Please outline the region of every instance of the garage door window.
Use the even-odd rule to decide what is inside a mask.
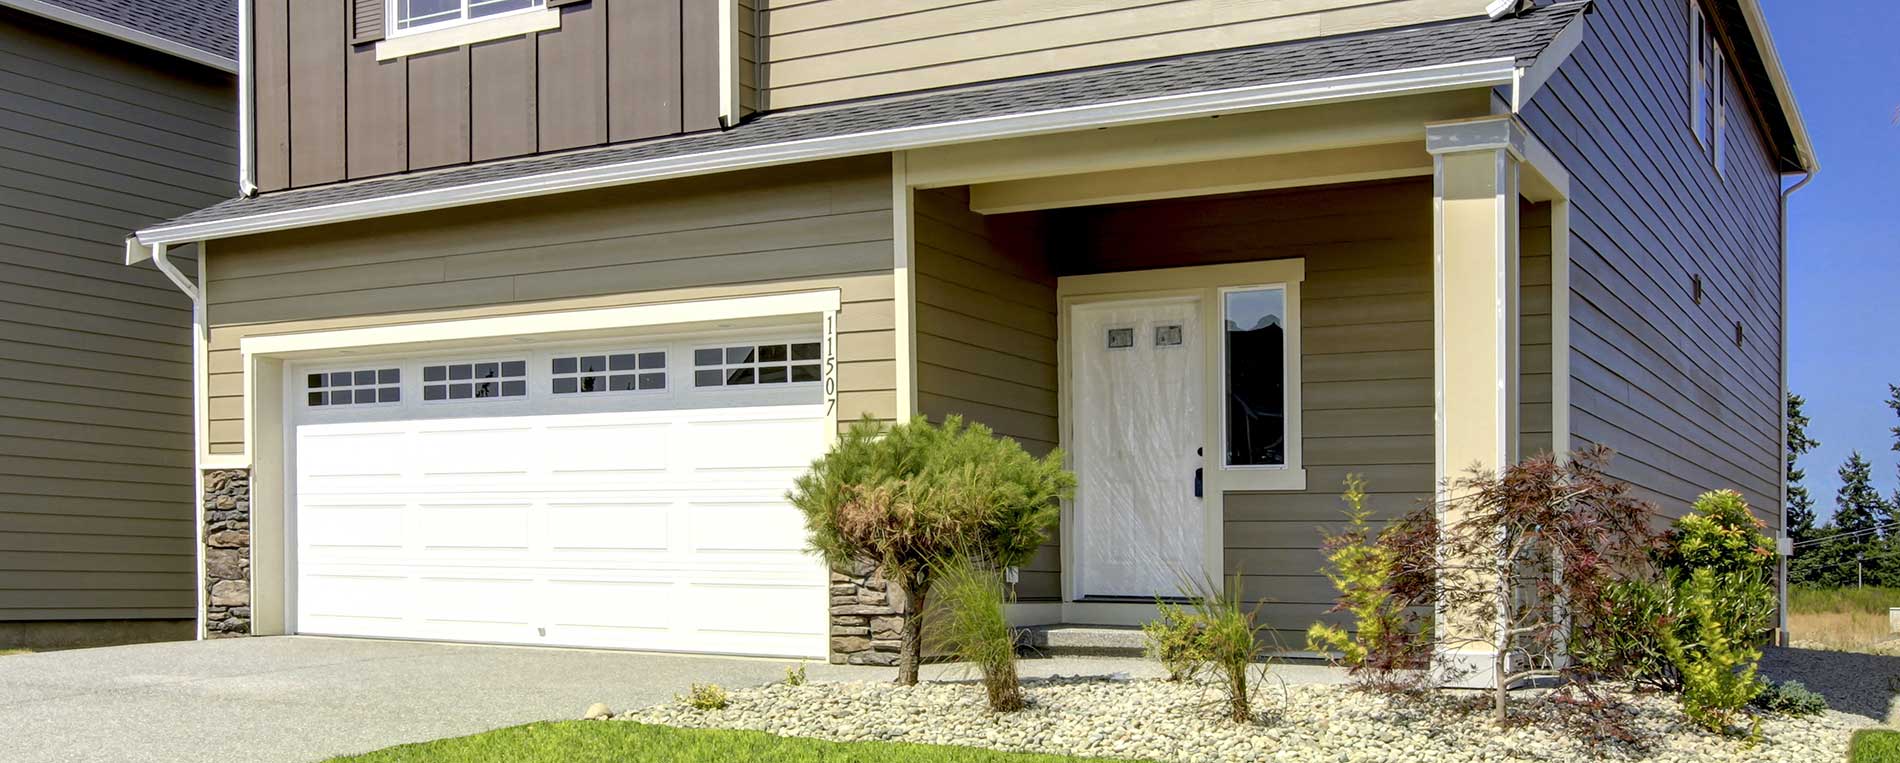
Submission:
[[[310,406],[347,406],[396,403],[400,401],[400,369],[366,369],[313,372],[306,375],[306,403]]]
[[[611,392],[650,392],[665,391],[667,384],[667,354],[660,350],[642,350],[556,357],[551,359],[552,392],[557,395],[580,395]]]
[[[460,402],[482,400],[496,400],[526,397],[526,360],[489,360],[481,361],[455,362],[423,366],[423,398],[425,402]]]
[[[733,346],[697,348],[694,353],[694,385],[699,388],[814,383],[821,381],[819,342],[751,344]]]

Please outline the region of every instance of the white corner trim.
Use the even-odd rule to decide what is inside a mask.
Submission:
[[[637,327],[682,323],[835,312],[841,308],[841,296],[837,288],[780,294],[489,317],[283,334],[247,336],[240,341],[241,355],[249,357],[439,341],[449,341]]]
[[[380,61],[487,41],[559,29],[561,24],[561,12],[559,8],[543,8],[536,12],[512,13],[491,18],[411,33],[393,34],[376,43],[376,57]]]
[[[1520,112],[1555,73],[1570,57],[1582,41],[1588,13],[1580,13],[1538,54],[1532,65],[1519,70],[1516,84],[1513,88],[1511,109],[1513,113]]]
[[[62,7],[38,0],[0,0],[0,6],[9,7],[181,58],[230,73],[238,72],[238,62],[234,59]]]
[[[188,242],[665,179],[934,146],[1231,113],[1510,84],[1517,73],[1514,58],[1502,58],[1128,100],[847,135],[816,138],[600,166],[267,213],[215,221],[156,226],[136,233],[141,243]]]
[[[738,74],[739,58],[739,45],[738,0],[719,0],[718,15],[719,33],[718,44],[719,110],[718,119],[721,127],[729,129],[738,125],[741,115]]]

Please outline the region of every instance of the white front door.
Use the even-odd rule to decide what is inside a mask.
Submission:
[[[1073,514],[1078,598],[1175,596],[1202,579],[1205,558],[1203,502],[1196,494],[1196,478],[1203,461],[1205,347],[1201,299],[1190,297],[1081,303],[1070,308],[1071,445],[1078,485]]]

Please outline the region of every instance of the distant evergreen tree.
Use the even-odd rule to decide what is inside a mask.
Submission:
[[[1889,384],[1890,397],[1884,403],[1895,412],[1896,416],[1900,416],[1900,385]],[[1891,450],[1900,453],[1900,424],[1889,429],[1894,441]],[[1900,512],[1900,484],[1897,484],[1889,504],[1890,509]],[[1900,474],[1900,464],[1896,464],[1896,472]]]
[[[1836,510],[1831,525],[1837,534],[1835,539],[1823,544],[1827,557],[1847,564],[1846,583],[1852,585],[1856,580],[1855,569],[1867,585],[1883,585],[1888,577],[1885,573],[1890,550],[1880,530],[1882,522],[1891,516],[1891,508],[1872,483],[1871,464],[1856,450],[1837,472],[1842,484],[1836,494]]]
[[[1804,484],[1805,471],[1797,466],[1798,459],[1821,444],[1808,435],[1806,429],[1811,423],[1804,411],[1805,400],[1800,395],[1789,394],[1786,401],[1787,414],[1786,473],[1788,505],[1787,510],[1788,535],[1795,546],[1793,555],[1789,560],[1788,575],[1790,584],[1821,585],[1826,568],[1818,563],[1823,550],[1817,542],[1817,519],[1812,496]]]

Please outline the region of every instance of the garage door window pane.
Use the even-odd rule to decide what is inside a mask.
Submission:
[[[552,358],[550,366],[553,393],[557,395],[581,395],[612,392],[621,393],[665,390],[666,352],[654,350],[615,350],[607,352]],[[652,374],[637,374],[633,371],[660,370]],[[715,361],[724,355],[716,350]]]
[[[504,359],[446,363],[423,366],[423,398],[424,402],[474,400],[498,400],[526,397],[526,361]]]
[[[818,342],[758,344],[744,347],[706,348],[695,351],[695,387],[705,387],[800,384],[816,383],[822,380],[819,361],[821,353]]]
[[[372,369],[364,369],[310,373],[306,375],[306,405],[312,407],[357,406],[399,402],[400,397],[400,371],[396,369]]]

